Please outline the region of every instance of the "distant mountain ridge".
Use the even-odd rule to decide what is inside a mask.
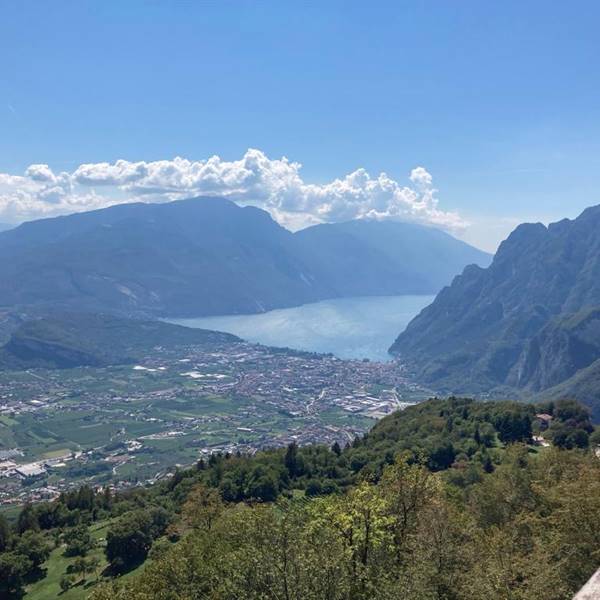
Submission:
[[[501,245],[490,267],[486,269],[470,266],[436,297],[435,301],[418,315],[399,336],[390,351],[408,362],[420,379],[445,391],[466,392],[482,392],[505,387],[535,393],[560,386],[563,395],[569,395],[569,378],[577,377],[579,390],[586,387],[581,380],[583,370],[590,368],[600,357],[600,206],[586,209],[576,220],[563,220],[546,227],[540,223],[520,225]],[[600,392],[594,396],[578,397],[596,408],[600,417]]]
[[[342,223],[318,225],[296,232],[295,236],[300,239],[308,250],[315,251],[311,263],[318,278],[327,279],[337,296],[420,294],[436,293],[467,265],[474,263],[486,267],[491,261],[491,256],[461,241],[438,229],[404,222],[367,220],[356,220]]]
[[[254,312],[289,304],[291,297],[302,303],[317,299],[325,292],[296,254],[292,245],[293,234],[277,225],[266,212],[248,207],[244,209],[224,200],[204,199],[200,201],[184,201],[167,204],[132,204],[115,206],[101,210],[28,223],[0,235],[0,277],[7,283],[0,291],[0,305],[36,305],[74,307],[90,310],[107,310],[154,315],[182,315]]]
[[[128,204],[62,217],[31,222],[0,234],[0,307],[30,306],[90,311],[111,311],[123,314],[179,317],[258,312],[332,298],[356,295],[435,293],[468,263],[488,264],[490,256],[435,229],[404,223],[357,222],[313,227],[295,234],[278,225],[267,212],[253,207],[242,207],[221,198],[199,198],[163,204]],[[427,257],[416,269],[416,254]]]

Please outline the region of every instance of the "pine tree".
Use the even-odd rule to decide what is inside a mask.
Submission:
[[[297,456],[298,448],[295,442],[293,442],[288,445],[284,460],[284,464],[288,472],[290,477],[296,476],[298,472],[298,458]]]
[[[5,517],[0,513],[0,553],[6,550],[9,544],[10,538],[10,528],[8,523]]]

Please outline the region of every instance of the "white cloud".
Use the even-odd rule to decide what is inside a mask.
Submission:
[[[47,182],[55,183],[56,178],[52,171],[47,164],[31,164],[26,170],[25,175],[34,181],[46,183]]]
[[[410,176],[410,180],[415,184],[421,189],[431,188],[432,184],[432,176],[425,168],[421,167],[417,167],[412,170]]]
[[[55,173],[45,163],[28,166],[24,177],[0,173],[0,220],[17,221],[93,209],[113,204],[133,201],[158,202],[203,195],[224,196],[242,204],[252,204],[269,211],[276,220],[295,229],[316,222],[333,222],[358,218],[396,218],[434,225],[454,231],[464,228],[466,224],[458,214],[440,210],[431,174],[423,167],[414,168],[409,175],[410,185],[403,185],[383,173],[373,177],[363,168],[325,184],[309,184],[300,177],[301,165],[284,158],[272,160],[259,150],[249,149],[239,161],[226,161],[216,156],[199,162],[177,157],[171,160],[132,162],[120,159],[114,163],[98,163],[82,164],[72,172]]]

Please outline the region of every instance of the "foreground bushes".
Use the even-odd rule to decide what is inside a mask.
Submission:
[[[228,600],[285,598],[297,600],[438,599],[471,600],[489,598],[527,600],[536,596],[550,600],[569,599],[600,563],[600,465],[596,459],[579,451],[550,450],[542,455],[531,455],[523,445],[510,448],[496,470],[463,492],[428,469],[401,459],[385,469],[378,483],[361,482],[346,494],[310,499],[286,499],[273,504],[237,504],[225,506],[219,496],[197,487],[183,511],[179,527],[180,541],[165,549],[138,579],[124,585],[116,582],[94,592],[94,600],[207,598]]]

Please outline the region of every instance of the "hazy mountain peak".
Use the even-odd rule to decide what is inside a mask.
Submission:
[[[249,206],[243,208],[223,198],[203,197],[162,204],[131,204],[26,223],[0,235],[0,275],[7,284],[0,291],[0,305],[41,305],[173,316],[191,316],[257,312],[330,298],[364,295],[430,294],[439,290],[469,263],[489,264],[490,256],[438,230],[408,223],[361,220],[311,227],[294,234],[277,224],[265,210]]]

